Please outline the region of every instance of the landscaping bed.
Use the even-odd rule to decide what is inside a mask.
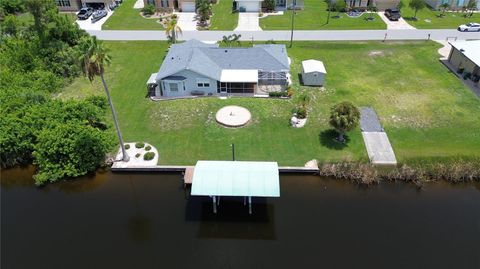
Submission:
[[[163,29],[162,25],[158,22],[158,18],[154,16],[150,18],[146,18],[141,15],[141,9],[133,9],[133,6],[136,0],[124,0],[122,4],[117,8],[115,9],[114,13],[102,26],[102,30],[161,30]]]
[[[288,52],[292,62],[293,95],[290,99],[268,98],[231,98],[224,100],[216,98],[201,98],[154,102],[145,97],[146,93],[145,82],[150,74],[157,71],[169,45],[165,42],[142,41],[138,42],[106,42],[112,53],[112,65],[106,69],[106,81],[110,87],[122,130],[126,141],[147,141],[158,149],[161,164],[190,165],[201,159],[229,160],[231,156],[231,143],[235,143],[237,160],[276,160],[280,165],[303,166],[308,160],[316,159],[320,162],[368,161],[362,138],[359,129],[349,132],[346,145],[332,141],[336,134],[328,125],[330,108],[338,102],[348,100],[359,106],[370,106],[375,109],[389,137],[399,162],[440,157],[444,160],[461,157],[469,158],[480,157],[480,135],[476,130],[480,130],[480,100],[437,60],[439,44],[432,42],[296,42]],[[316,59],[323,61],[328,71],[324,89],[300,86],[297,75],[301,70],[301,60]],[[246,108],[252,113],[252,121],[241,129],[229,129],[219,126],[215,121],[215,112],[225,105],[238,105]],[[100,83],[90,84],[85,78],[79,78],[61,94],[61,98],[80,98],[93,94],[104,94]],[[301,92],[309,94],[308,121],[304,128],[292,128],[289,122]]]

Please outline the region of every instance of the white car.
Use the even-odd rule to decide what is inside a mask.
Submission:
[[[480,32],[480,24],[478,23],[469,23],[465,25],[460,25],[458,28],[459,31],[466,32]]]

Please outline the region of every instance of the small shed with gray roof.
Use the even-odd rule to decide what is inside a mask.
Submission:
[[[309,60],[302,61],[302,81],[304,85],[309,86],[323,86],[324,84],[325,76],[327,72],[322,61],[320,61],[311,59]]]

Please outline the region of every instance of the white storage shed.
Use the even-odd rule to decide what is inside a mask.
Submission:
[[[323,86],[324,84],[325,76],[327,72],[322,61],[320,61],[311,59],[309,60],[302,61],[302,77],[303,85],[312,86]]]

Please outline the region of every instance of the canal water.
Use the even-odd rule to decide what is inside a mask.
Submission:
[[[276,199],[254,199],[253,213],[250,217],[242,199],[222,199],[216,216],[212,214],[211,200],[191,197],[184,191],[180,174],[156,174],[99,172],[94,176],[37,188],[32,185],[32,168],[2,170],[1,177],[1,269],[28,268],[271,268],[461,268],[480,269],[480,184],[453,185],[442,183],[429,184],[424,190],[417,190],[413,184],[387,183],[369,188],[361,188],[350,183],[316,176],[294,175],[281,175],[281,197]]]

